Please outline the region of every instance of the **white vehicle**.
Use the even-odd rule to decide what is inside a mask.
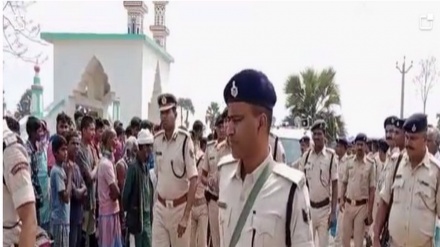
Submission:
[[[311,137],[310,132],[304,129],[298,128],[293,128],[277,127],[271,129],[271,133],[275,134],[281,142],[285,151],[286,159],[286,164],[291,164],[301,157],[301,153],[299,141],[302,137],[306,135]]]

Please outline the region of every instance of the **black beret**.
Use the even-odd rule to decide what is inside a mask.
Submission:
[[[345,146],[346,147],[348,146],[348,142],[346,138],[340,137],[342,138],[337,138],[336,141],[337,143]]]
[[[362,133],[359,133],[355,138],[354,142],[360,141],[367,142],[368,139],[366,135]]]
[[[403,126],[406,120],[407,119],[396,119],[394,123],[394,126],[399,129],[403,129]]]
[[[166,93],[158,96],[157,101],[159,106],[159,110],[161,111],[165,111],[172,108],[176,106],[177,102],[177,100],[175,96],[171,94],[167,93]]]
[[[417,113],[412,115],[404,122],[403,128],[406,132],[411,133],[417,133],[422,132],[427,130],[428,124],[427,119],[427,115],[422,113]]]
[[[394,127],[395,122],[398,118],[395,116],[390,116],[386,118],[384,122],[384,127],[385,129],[387,125],[393,125]]]
[[[324,120],[320,119],[318,120],[316,120],[311,127],[311,131],[313,131],[317,129],[325,130],[326,128],[326,124]]]
[[[263,107],[271,111],[276,103],[277,99],[276,93],[272,84],[264,73],[254,70],[250,69],[246,69],[234,75],[225,86],[223,94],[226,105],[227,104],[235,102],[243,102],[254,105]]]
[[[378,142],[378,146],[381,151],[385,153],[388,151],[389,147],[389,146],[385,139],[379,139]]]
[[[310,142],[310,137],[308,136],[304,136],[299,140],[300,144],[302,142]]]

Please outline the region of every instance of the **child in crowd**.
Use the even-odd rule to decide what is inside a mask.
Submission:
[[[56,162],[50,173],[51,201],[50,200],[51,210],[50,229],[53,239],[53,247],[69,247],[69,234],[70,212],[70,200],[72,188],[72,174],[73,166],[70,162],[66,162],[68,153],[67,142],[63,136],[57,135],[53,138],[51,145],[54,157]]]

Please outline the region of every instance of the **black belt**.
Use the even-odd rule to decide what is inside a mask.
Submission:
[[[7,226],[3,225],[3,229],[10,230],[15,228],[16,227],[20,224],[20,221],[17,221],[16,223],[11,226]]]
[[[207,202],[211,201],[209,200],[215,200],[213,201],[217,202],[219,198],[218,196],[211,193],[210,191],[206,190],[205,191],[205,197]]]
[[[345,197],[347,203],[353,206],[358,206],[366,204],[368,201],[367,199],[357,200],[352,200],[346,197],[346,199]]]
[[[310,204],[312,208],[321,208],[326,206],[330,204],[330,199],[328,198],[324,199],[323,201],[317,202],[310,201]]]

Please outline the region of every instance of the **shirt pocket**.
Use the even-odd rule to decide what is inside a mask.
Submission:
[[[415,185],[414,192],[414,196],[415,204],[416,208],[423,210],[427,209],[433,212],[435,212],[436,203],[435,202],[435,184],[433,184],[427,181],[424,181],[418,180]]]
[[[277,225],[281,218],[280,216],[275,213],[265,213],[261,214],[255,214],[252,220],[250,229],[248,229],[249,233],[251,236],[251,247],[265,247],[272,246],[276,245],[276,241],[275,234],[277,229]]]
[[[391,188],[391,193],[393,193],[393,203],[399,203],[405,200],[404,195],[404,182],[403,178],[396,178]]]
[[[313,169],[312,170],[312,166],[310,162],[307,162],[304,167],[304,172],[307,180],[310,181],[311,181]]]

